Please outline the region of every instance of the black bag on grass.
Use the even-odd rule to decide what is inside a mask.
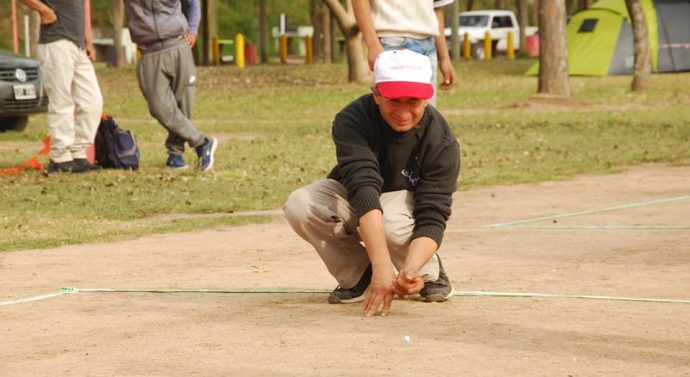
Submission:
[[[138,146],[134,137],[131,131],[120,128],[115,122],[111,116],[104,115],[101,119],[95,139],[95,157],[96,163],[104,168],[126,169],[131,170],[137,170],[139,166],[139,160],[140,156]]]

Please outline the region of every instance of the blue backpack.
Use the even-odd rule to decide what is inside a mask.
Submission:
[[[94,142],[95,146],[95,157],[96,163],[104,168],[109,168],[133,170],[138,170],[140,156],[137,143],[131,131],[120,128],[115,122],[111,116],[104,115],[101,119]]]

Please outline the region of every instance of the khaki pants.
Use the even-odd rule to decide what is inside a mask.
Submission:
[[[45,92],[49,98],[47,120],[51,143],[50,158],[55,162],[65,162],[77,158],[86,158],[86,150],[93,143],[102,113],[103,101],[94,68],[85,51],[70,41],[65,39],[37,46],[37,54],[43,78]]]
[[[357,284],[370,262],[366,250],[362,244],[357,225],[354,210],[348,202],[346,189],[337,181],[330,179],[316,181],[293,192],[289,197],[284,208],[284,212],[289,223],[297,234],[311,244],[324,262],[328,270],[335,278],[341,287],[350,288]],[[388,246],[393,264],[397,269],[401,268],[406,257],[414,228],[413,207],[413,192],[401,190],[382,194],[380,200],[382,206]],[[439,269],[438,257],[434,255],[420,273],[425,281],[434,281],[438,279]]]

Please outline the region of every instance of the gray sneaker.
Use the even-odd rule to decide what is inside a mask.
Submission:
[[[357,284],[353,288],[345,289],[338,286],[332,291],[328,297],[328,302],[332,304],[349,303],[355,303],[363,301],[365,298],[364,294],[371,281],[372,273],[371,263],[367,268]]]
[[[440,302],[445,301],[453,296],[453,289],[449,279],[444,269],[439,256],[439,276],[437,280],[432,282],[425,282],[424,287],[420,292],[420,300],[427,302]]]

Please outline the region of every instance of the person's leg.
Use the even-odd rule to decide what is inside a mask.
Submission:
[[[181,45],[177,50],[177,55],[178,63],[176,67],[176,73],[173,79],[172,87],[176,99],[182,112],[188,119],[192,119],[192,109],[195,96],[196,74],[196,69],[191,49],[187,48],[186,45]]]
[[[86,151],[94,141],[102,113],[103,107],[103,101],[96,74],[93,66],[85,52],[80,50],[76,63],[76,67],[74,77],[72,84],[72,94],[76,107],[77,113],[75,119],[75,137],[74,142],[70,149],[73,159],[86,159]]]
[[[71,93],[71,85],[74,75],[76,57],[79,51],[76,45],[66,40],[61,40],[51,43],[38,45],[37,54],[43,78],[44,89],[49,99],[47,119],[49,133],[51,137],[50,160],[56,163],[68,162],[72,160],[70,149],[74,141],[74,103]]]
[[[414,192],[406,190],[400,190],[381,194],[380,202],[382,206],[388,246],[394,266],[399,270],[401,269],[407,256],[411,239],[414,229],[415,221],[413,216],[414,210]],[[435,253],[428,263],[424,266],[420,272],[421,277],[425,282],[429,282],[437,280],[439,275],[439,264],[437,255]]]
[[[437,93],[438,88],[437,81],[437,74],[438,60],[437,51],[434,44],[432,42],[433,48],[433,52],[429,52],[427,55],[431,62],[432,75],[431,82],[433,86],[434,92],[432,98],[428,101],[432,106],[436,106],[438,96]]]
[[[406,38],[402,47],[426,56],[430,59],[432,73],[431,82],[434,89],[434,93],[433,97],[429,99],[429,104],[436,106],[437,90],[437,74],[438,58],[434,38],[430,37],[425,39]]]
[[[397,270],[401,269],[408,254],[412,235],[414,228],[414,207],[413,200],[414,192],[403,190],[381,194],[381,203],[383,211],[389,250],[393,262]],[[430,302],[437,302],[444,301],[452,296],[453,288],[443,268],[438,254],[434,254],[419,273],[425,283],[423,289],[419,292],[420,300]]]
[[[137,66],[137,74],[140,88],[148,103],[149,111],[154,118],[172,134],[177,137],[168,137],[166,144],[169,154],[182,155],[184,151],[184,141],[188,142],[191,146],[196,147],[205,143],[206,138],[183,113],[177,104],[177,100],[172,88],[172,77],[175,77],[177,68],[177,47],[172,47],[160,51],[143,54]]]
[[[171,88],[179,108],[183,115],[188,119],[192,120],[192,109],[195,96],[196,73],[196,69],[191,50],[184,45],[175,48],[175,57],[177,60],[176,64],[172,67],[175,73],[171,78]],[[184,151],[184,146],[185,140],[176,133],[170,132],[165,144],[177,147],[179,144]],[[194,145],[190,143],[191,148],[199,145]]]
[[[328,270],[335,278],[341,287],[350,288],[356,285],[362,277],[370,262],[357,231],[356,217],[353,209],[348,203],[346,190],[339,182],[329,179],[324,179],[303,187],[293,192],[289,197],[284,208],[285,215],[290,225],[297,234],[313,246],[325,264]]]
[[[396,269],[400,269],[404,264],[414,228],[415,223],[413,215],[414,206],[413,201],[413,192],[406,190],[400,190],[381,194],[380,200],[383,212],[383,216],[388,248],[391,255],[391,259]]]
[[[165,145],[169,155],[183,156],[185,149],[185,140],[177,134],[169,130],[168,131],[168,135],[165,141]]]

